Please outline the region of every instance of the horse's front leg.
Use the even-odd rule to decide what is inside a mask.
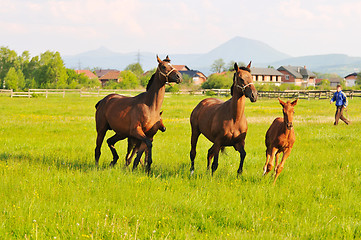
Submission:
[[[291,152],[292,148],[287,148],[284,152],[282,158],[282,159],[279,165],[276,166],[275,173],[276,173],[275,176],[273,185],[274,184],[275,184],[278,177],[282,170],[283,170],[286,159],[287,159]]]
[[[240,142],[242,143],[237,143],[234,147],[240,154],[240,163],[239,167],[237,171],[238,176],[242,174],[243,170],[243,168],[244,160],[246,156],[246,152],[244,148],[244,142]]]

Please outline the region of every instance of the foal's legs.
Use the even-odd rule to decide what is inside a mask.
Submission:
[[[275,174],[274,185],[278,177],[282,170],[283,170],[286,159],[287,159],[291,152],[292,148],[289,148],[285,150],[283,154],[282,159],[279,165],[277,165],[275,169],[276,175]]]
[[[140,126],[139,126],[132,130],[130,134],[130,135],[135,138],[140,140],[145,143],[148,149],[148,156],[146,170],[149,174],[152,161],[152,142],[145,134]],[[138,153],[136,159],[133,161],[138,161],[138,164],[141,156],[138,151]],[[134,170],[134,166],[133,164],[133,168]],[[138,156],[139,154],[139,158]]]
[[[139,148],[139,144],[138,140],[137,140],[133,138],[128,138],[128,142],[126,158],[125,157],[126,162],[126,166],[129,166],[135,154]]]
[[[274,163],[274,159],[276,154],[278,150],[277,148],[270,148],[272,149],[267,149],[267,156],[266,163],[264,167],[264,171],[263,175],[265,175],[273,169]]]
[[[197,143],[200,133],[200,131],[199,130],[192,127],[191,144],[190,158],[191,160],[191,166],[190,170],[192,175],[194,172],[194,160],[196,156],[196,147]]]
[[[119,157],[116,150],[114,146],[116,142],[119,142],[117,141],[121,140],[125,138],[117,134],[114,135],[108,139],[107,140],[108,145],[111,151],[113,156],[113,160],[110,164],[110,166],[114,166],[117,162],[117,161],[119,158]]]
[[[138,165],[141,161],[141,157],[143,153],[144,152],[145,152],[147,147],[146,146],[143,142],[142,144],[138,145],[137,145],[136,149],[137,147],[137,154],[135,159],[133,163],[133,170],[135,170]],[[147,154],[146,152],[145,162],[146,162]]]

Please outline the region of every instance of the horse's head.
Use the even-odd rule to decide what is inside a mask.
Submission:
[[[167,131],[166,130],[166,128],[164,124],[163,125],[163,121],[161,117],[158,123],[159,125],[158,129],[163,132]],[[160,117],[162,115],[163,111],[161,111],[160,113]]]
[[[284,121],[288,130],[291,130],[293,126],[293,119],[294,111],[294,107],[297,103],[298,99],[295,100],[291,102],[290,101],[284,102],[279,98],[278,99],[280,104],[282,105],[283,109]]]
[[[169,82],[173,82],[178,83],[182,82],[182,76],[172,65],[168,56],[166,56],[166,57],[163,61],[157,56],[158,65],[157,70],[157,72],[161,75],[159,76],[163,76],[165,80],[165,83]]]
[[[238,67],[237,63],[234,64],[234,68],[236,72],[235,72],[233,80],[233,84],[231,88],[231,92],[232,96],[234,90],[240,93],[240,96],[244,95],[249,98],[252,102],[256,102],[258,93],[253,83],[252,76],[250,72],[250,70],[251,62],[250,62],[247,67]]]

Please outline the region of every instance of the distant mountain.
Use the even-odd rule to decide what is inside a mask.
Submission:
[[[170,53],[163,54],[159,54],[159,58],[163,58],[168,54],[173,64],[182,65],[186,65],[192,69],[196,69],[201,71],[205,74],[209,76],[212,63],[217,59],[222,58],[227,65],[230,61],[234,61],[247,63],[252,60],[252,66],[261,67],[273,66],[277,68],[282,65],[290,65],[305,66],[312,71],[327,73],[336,73],[343,77],[352,72],[356,72],[361,70],[361,57],[350,57],[346,55],[340,54],[319,55],[298,57],[292,57],[275,49],[260,41],[240,37],[236,37],[215,48],[207,53],[199,54],[174,54]],[[82,68],[100,68],[105,69],[110,68],[122,70],[128,65],[137,61],[138,52],[122,53],[114,52],[104,47],[98,49],[71,56],[63,56],[66,67],[75,69]],[[140,62],[144,70],[154,69],[157,65],[156,58],[156,53],[140,52]]]

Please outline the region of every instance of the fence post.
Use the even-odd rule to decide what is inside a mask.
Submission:
[[[13,98],[13,89],[9,90],[11,91],[11,98]]]

